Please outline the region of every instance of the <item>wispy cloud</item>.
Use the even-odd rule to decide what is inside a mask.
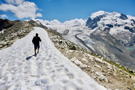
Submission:
[[[10,4],[18,4],[16,5],[21,4],[25,1],[23,0],[6,0],[4,1]]]
[[[42,14],[37,12],[39,11],[37,10],[39,10],[35,3],[33,2],[26,1],[22,0],[4,0],[8,3],[4,4],[1,4],[0,6],[0,10],[4,11],[8,11],[14,13],[14,15],[20,19],[25,18],[32,18],[33,19],[38,17],[42,17]]]
[[[0,14],[0,18],[4,18],[4,19],[8,18],[7,15],[3,14],[1,16]]]

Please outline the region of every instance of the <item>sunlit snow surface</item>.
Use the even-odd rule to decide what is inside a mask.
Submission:
[[[101,86],[95,81],[91,78],[79,68],[71,62],[65,57],[56,49],[51,41],[48,36],[46,31],[41,28],[35,27],[35,30],[30,33],[25,37],[21,39],[16,41],[11,47],[1,50],[0,51],[0,90],[106,90],[105,88]],[[39,54],[35,57],[34,55],[33,57],[33,50],[32,39],[36,32],[37,33],[38,33],[42,40],[41,47]]]

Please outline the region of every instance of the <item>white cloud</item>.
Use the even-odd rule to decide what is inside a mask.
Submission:
[[[7,3],[12,4],[21,4],[25,1],[23,0],[5,0]]]
[[[37,17],[42,17],[42,14],[41,13],[37,13]]]
[[[9,11],[15,14],[15,16],[21,19],[24,18],[32,18],[33,19],[38,17],[42,17],[42,14],[41,13],[37,13],[38,9],[39,10],[36,5],[35,3],[22,0],[19,0],[21,1],[19,2],[20,1],[18,0],[6,0],[10,2],[8,3],[12,2],[13,4],[13,2],[20,3],[22,4],[17,5],[9,4],[1,4],[0,6],[0,10],[5,11]]]
[[[0,18],[4,18],[4,19],[8,18],[7,15],[3,14],[4,15],[0,15]]]

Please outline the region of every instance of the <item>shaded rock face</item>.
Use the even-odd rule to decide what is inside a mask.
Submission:
[[[69,32],[69,30],[67,28],[63,33],[63,35],[67,35]]]
[[[123,28],[126,29],[133,33],[135,33],[135,27],[131,27],[133,28],[126,26]]]
[[[113,28],[113,25],[111,24],[106,24],[106,26],[110,27],[108,28]]]
[[[123,26],[122,25],[122,24],[113,24],[117,27]]]
[[[90,18],[90,16],[86,23],[86,27],[87,26],[92,29],[96,28],[98,26],[97,22],[98,24],[98,20],[99,22],[103,16],[104,18],[104,15],[99,15],[101,16],[98,16],[93,19]]]
[[[13,22],[6,19],[0,19],[0,30],[1,32],[3,28],[4,29],[11,27],[14,23]]]
[[[94,41],[99,43],[97,44],[94,46],[93,46],[95,49],[96,50],[95,53],[97,53],[107,58],[118,62],[123,65],[133,69],[135,69],[134,65],[135,65],[134,57],[132,57],[131,58],[130,53],[124,46],[123,44],[122,46],[122,43],[114,37],[110,35],[103,32],[94,32],[91,36],[90,38]],[[104,36],[101,35],[101,33],[104,33]]]
[[[124,14],[121,13],[120,17],[118,18],[125,20],[129,18]]]
[[[135,20],[133,19],[130,20],[134,23],[132,24],[135,24]]]

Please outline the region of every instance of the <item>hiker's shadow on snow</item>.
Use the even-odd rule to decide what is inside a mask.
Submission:
[[[34,55],[26,57],[26,60],[29,60],[34,56],[36,55]]]

